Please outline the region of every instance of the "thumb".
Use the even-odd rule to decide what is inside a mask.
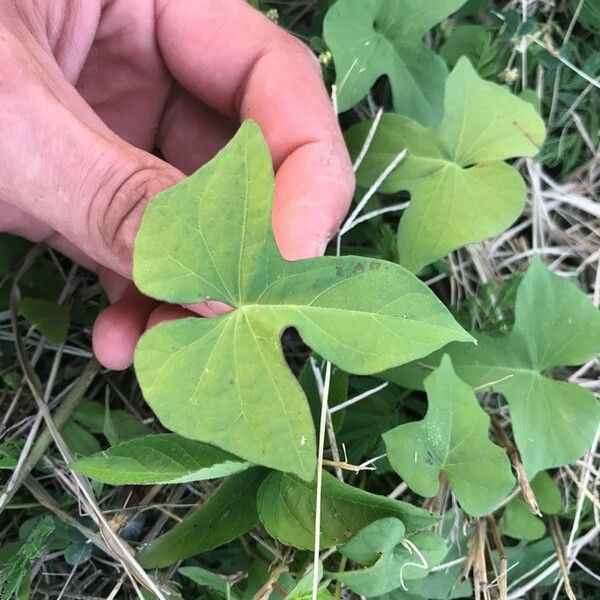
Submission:
[[[61,234],[93,260],[130,279],[133,242],[146,205],[156,194],[180,181],[184,176],[180,171],[150,154],[131,146],[111,132],[51,63],[41,73],[23,53],[22,45],[13,47],[3,68],[10,76],[0,78],[0,199],[44,223]]]

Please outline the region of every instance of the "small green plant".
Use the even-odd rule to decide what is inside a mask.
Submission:
[[[472,389],[455,375],[449,356],[445,355],[440,365],[424,382],[429,404],[427,415],[422,421],[403,424],[383,435],[391,465],[413,490],[426,498],[435,496],[439,489],[441,474],[447,478],[459,503],[468,514],[478,516],[488,513],[502,500],[515,484],[508,458],[504,450],[489,441],[489,417],[478,404]]]
[[[473,352],[452,344],[443,350],[451,356],[457,375],[474,387],[490,387],[505,397],[509,406],[514,437],[528,476],[532,477],[542,470],[567,464],[581,456],[591,444],[600,421],[600,406],[592,393],[584,388],[552,377],[557,368],[567,365],[579,365],[594,358],[600,351],[600,312],[572,283],[548,271],[536,257],[518,288],[515,309],[515,323],[510,333],[505,335],[477,334],[478,343]],[[441,355],[435,355],[406,368],[406,372],[396,371],[390,376],[396,381],[420,388],[422,379],[440,360]]]
[[[432,129],[426,129],[405,117],[395,114],[384,115],[373,139],[370,149],[358,172],[358,182],[364,186],[372,185],[399,152],[406,151],[406,157],[378,189],[386,193],[408,190],[412,199],[401,220],[398,232],[398,251],[401,264],[415,273],[459,247],[491,237],[509,227],[522,212],[525,200],[525,185],[519,173],[504,161],[519,156],[533,156],[538,153],[545,136],[544,123],[533,107],[496,84],[480,79],[467,58],[462,57],[447,79],[444,103],[444,115],[440,125]],[[346,135],[352,155],[358,156],[373,123],[366,121],[350,129]]]
[[[339,110],[344,111],[350,109],[363,98],[378,78],[384,74],[389,77],[395,111],[413,119],[426,126],[436,125],[442,117],[442,100],[447,68],[443,60],[423,44],[421,40],[427,31],[461,7],[467,0],[438,0],[423,11],[422,0],[400,0],[396,2],[388,0],[339,0],[330,9],[324,21],[324,37],[333,54],[337,77],[336,82]]]

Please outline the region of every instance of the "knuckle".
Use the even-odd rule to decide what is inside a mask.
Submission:
[[[91,236],[97,240],[110,254],[127,263],[131,260],[133,241],[146,206],[160,191],[175,184],[178,180],[173,174],[149,164],[142,163],[109,170],[100,183],[99,190],[92,198],[89,207],[88,221]]]
[[[288,35],[287,43],[288,51],[295,59],[300,60],[316,68],[320,74],[321,69],[317,58],[311,49],[302,41],[292,36]]]

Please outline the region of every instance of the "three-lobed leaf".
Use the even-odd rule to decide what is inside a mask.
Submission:
[[[444,106],[444,117],[438,128],[428,129],[404,117],[391,114],[384,115],[357,175],[360,185],[371,185],[401,150],[407,149],[407,156],[379,188],[383,192],[409,191],[412,201],[402,216],[398,232],[398,247],[401,265],[414,272],[461,246],[491,237],[510,225],[521,213],[525,199],[525,185],[518,172],[503,161],[510,158],[536,155],[543,142],[545,134],[544,123],[533,107],[498,85],[482,80],[476,73],[468,59],[462,57],[447,79]],[[363,122],[350,129],[346,137],[351,153],[356,157],[371,127],[371,122]]]
[[[513,487],[515,482],[508,457],[504,450],[489,440],[490,419],[478,403],[472,388],[456,376],[449,357],[445,355],[437,369],[425,379],[424,384],[428,399],[428,410],[424,420],[403,424],[384,434],[388,458],[392,466],[402,477],[411,489],[422,496],[431,497],[438,492],[440,474],[446,476],[458,501],[467,513],[474,516],[481,516],[493,509]]]
[[[235,310],[215,319],[190,318],[163,323],[146,332],[136,348],[135,368],[144,396],[164,426],[176,433],[223,448],[251,462],[313,479],[316,467],[314,427],[304,394],[285,361],[279,336],[284,329],[294,325],[307,345],[345,371],[360,374],[372,373],[419,358],[454,340],[471,341],[431,290],[402,267],[385,261],[354,257],[329,257],[288,262],[280,256],[270,224],[274,182],[269,150],[257,125],[247,121],[228,145],[215,158],[187,180],[159,195],[147,208],[136,241],[134,255],[134,277],[137,287],[145,294],[167,302],[187,304],[213,299],[230,304]]]
[[[227,452],[196,440],[187,439],[175,434],[157,434],[140,437],[111,447],[106,450],[76,461],[70,465],[71,468],[97,481],[114,485],[133,484],[165,484],[181,483],[225,477],[247,469],[253,465]]]
[[[356,563],[368,567],[335,574],[336,579],[345,584],[357,594],[365,596],[376,596],[387,593],[402,586],[407,581],[425,577],[431,568],[440,563],[448,553],[443,537],[431,532],[418,532],[409,536],[407,542],[403,522],[393,517],[376,521],[367,526],[348,542],[338,549],[341,553]],[[418,548],[418,554],[413,548]]]
[[[505,397],[509,405],[513,434],[528,476],[532,477],[541,470],[568,464],[582,456],[591,444],[600,421],[600,407],[594,395],[585,388],[549,377],[553,369],[563,366],[577,366],[595,357],[600,350],[600,312],[572,282],[549,271],[537,256],[532,262],[517,290],[514,327],[508,335],[498,336],[483,333],[477,335],[478,345],[467,349],[453,343],[443,350],[450,355],[456,372],[461,379],[475,387],[490,386]],[[417,386],[429,369],[438,365],[442,355],[438,353],[415,364],[392,371],[385,376],[396,382]]]
[[[323,472],[323,480],[321,502],[321,535],[320,544],[322,548],[332,547],[346,542],[364,527],[377,520],[386,517],[394,517],[402,522],[403,526],[409,534],[434,523],[437,519],[427,511],[406,503],[370,493],[346,484],[327,472]],[[292,475],[274,472],[270,474],[260,487],[257,501],[260,520],[269,534],[284,544],[303,549],[314,549],[316,490],[315,483],[308,483]]]
[[[426,125],[437,124],[442,116],[442,104],[443,88],[447,73],[444,61],[424,45],[422,39],[426,32],[462,6],[466,0],[440,0],[425,4],[420,0],[338,0],[329,10],[324,20],[323,27],[324,38],[332,53],[336,69],[337,100],[340,111],[348,110],[361,100],[379,77],[387,74],[392,91],[394,110]]]

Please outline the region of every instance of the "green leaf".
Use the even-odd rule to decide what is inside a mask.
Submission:
[[[429,512],[406,503],[370,493],[341,482],[335,477],[324,471],[323,476],[321,518],[321,548],[327,548],[346,542],[361,529],[375,520],[387,517],[396,517],[402,521],[409,534],[437,521]],[[316,493],[316,483],[307,483],[291,475],[280,473],[271,473],[261,486],[258,495],[258,509],[260,520],[270,535],[285,544],[302,549],[313,549]]]
[[[139,558],[142,565],[147,568],[163,567],[178,561],[212,549],[224,544],[250,530],[259,521],[256,506],[256,496],[258,488],[264,477],[264,471],[260,469],[250,469],[227,478],[212,495],[207,499],[191,514],[165,534],[158,538],[140,553]]]
[[[423,496],[432,497],[438,492],[440,475],[445,474],[457,499],[465,511],[472,516],[481,516],[493,509],[513,487],[515,482],[508,457],[504,450],[490,441],[488,435],[491,420],[479,405],[472,389],[455,375],[450,358],[445,354],[440,365],[424,382],[429,404],[427,414],[423,420],[401,425],[383,435],[391,465],[401,476],[412,490]]]
[[[345,444],[349,463],[360,464],[365,460],[383,454],[382,434],[407,420],[398,404],[401,396],[396,388],[388,387],[371,396],[370,396],[351,406],[346,412],[343,429],[337,436],[338,444]],[[357,389],[359,393],[375,387],[379,382],[373,379],[364,378],[360,383],[365,387]],[[379,460],[376,464],[379,468],[381,464]]]
[[[548,565],[551,556],[554,559],[556,555],[556,550],[552,538],[548,537],[533,543],[521,543],[516,546],[505,546],[505,553],[508,563],[511,567],[509,578],[512,582],[519,582],[519,587],[524,586],[534,578],[540,574],[541,569],[540,565]],[[556,572],[549,573],[542,581],[537,581],[534,587],[541,590],[549,586],[555,587],[556,581]],[[499,572],[499,563],[497,550],[492,553],[496,568],[495,572]]]
[[[110,412],[110,417],[112,432],[121,442],[150,434],[152,430],[146,425],[127,411],[122,409],[112,409]],[[89,400],[83,399],[73,414],[73,419],[88,429],[91,433],[99,433],[106,434],[106,410],[103,404]]]
[[[454,67],[462,56],[466,56],[482,79],[488,78],[496,74],[499,68],[499,47],[494,41],[492,33],[486,27],[479,25],[464,25],[454,29],[446,41],[440,49],[440,56],[447,62],[450,67]]]
[[[508,503],[502,517],[500,524],[503,534],[520,540],[535,540],[543,537],[546,531],[546,527],[543,520],[532,514],[527,504],[522,497],[516,497]],[[544,514],[556,514],[562,509],[562,498],[559,488],[547,472],[541,471],[531,480],[531,486],[539,507]]]
[[[491,0],[467,0],[464,6],[456,12],[453,19],[463,19],[467,17],[472,17],[484,11],[488,10]]]
[[[338,0],[327,13],[323,24],[324,37],[333,54],[336,70],[337,99],[339,111],[348,110],[361,100],[379,77],[387,74],[391,87],[395,111],[405,115],[425,125],[437,124],[442,116],[443,87],[447,72],[443,61],[422,43],[422,39],[429,30],[463,5],[466,0],[440,0],[425,4],[420,0]]]
[[[111,446],[119,444],[122,440],[120,438],[119,433],[113,420],[108,400],[106,397],[105,402],[104,418],[103,427],[102,431],[104,435],[108,442]]]
[[[222,450],[195,440],[190,440],[175,434],[157,434],[137,438],[111,447],[90,457],[78,460],[71,464],[71,468],[95,480],[114,485],[131,484],[180,483],[225,477],[244,470],[253,466]]]
[[[427,129],[401,116],[390,114],[384,115],[357,175],[362,186],[370,186],[401,150],[407,149],[407,156],[380,187],[380,192],[389,193],[405,190],[411,194],[411,203],[402,216],[398,233],[398,247],[401,265],[415,272],[463,245],[489,238],[509,226],[521,213],[525,199],[525,185],[518,172],[503,161],[510,158],[536,155],[543,142],[545,131],[543,122],[533,107],[498,85],[480,79],[468,60],[462,57],[447,79],[444,118],[438,128]],[[362,122],[349,130],[347,140],[351,153],[357,156],[371,126],[371,122]]]
[[[61,428],[61,433],[67,445],[73,454],[80,456],[88,456],[100,451],[100,445],[97,439],[83,427],[71,419]]]
[[[174,304],[192,304],[212,298],[230,304],[236,310],[214,319],[189,318],[163,323],[147,331],[139,342],[135,357],[135,368],[144,396],[165,427],[184,436],[213,444],[253,463],[295,473],[307,480],[313,479],[316,467],[314,427],[305,397],[284,359],[280,341],[281,331],[294,325],[307,345],[343,370],[364,375],[421,357],[453,340],[471,340],[429,289],[400,266],[379,260],[351,257],[329,257],[288,262],[279,254],[270,225],[273,188],[272,166],[266,143],[257,125],[247,121],[226,148],[193,176],[159,195],[146,209],[134,250],[134,277],[137,287],[146,295]]]
[[[502,534],[517,539],[531,541],[539,539],[543,537],[546,531],[545,523],[539,518],[532,514],[527,504],[522,498],[518,497],[513,499],[506,507],[499,524]]]
[[[261,598],[262,594],[265,590],[265,585],[272,580],[272,575],[271,564],[267,562],[262,557],[252,561],[247,571],[246,584],[243,591],[242,600],[255,600],[255,598]],[[281,572],[278,578],[278,582],[282,587],[286,591],[292,588],[294,584],[293,579],[289,572]],[[280,594],[273,590],[270,594],[265,592],[265,600],[276,600],[281,598]],[[271,552],[267,556],[272,557]],[[261,595],[257,595],[260,590]]]
[[[57,344],[64,342],[66,339],[70,322],[70,312],[68,306],[61,305],[42,299],[40,299],[26,297],[21,300],[20,307],[20,312],[29,322],[34,327],[39,330],[46,339],[52,343]]]
[[[546,471],[541,471],[534,477],[530,483],[537,502],[540,509],[544,514],[556,514],[560,512],[563,504],[560,489],[556,483]]]
[[[187,566],[179,569],[178,572],[185,577],[189,579],[201,587],[207,587],[222,597],[234,600],[239,597],[231,588],[231,584],[221,577],[201,567],[193,566]]]
[[[456,372],[461,379],[475,387],[488,385],[505,397],[509,404],[513,434],[527,473],[530,479],[541,470],[571,463],[582,456],[591,444],[600,420],[600,408],[594,395],[585,388],[549,377],[549,370],[562,366],[577,366],[595,357],[600,350],[600,312],[571,281],[551,273],[536,256],[518,288],[515,309],[515,324],[510,334],[500,337],[484,334],[477,335],[478,346],[466,349],[457,344],[449,345],[444,351],[450,355]],[[406,367],[407,378],[412,385],[418,385],[418,377],[427,373],[427,368],[436,366],[441,358],[439,353]],[[403,378],[402,369],[393,370],[392,379],[398,383]]]
[[[600,32],[600,0],[583,0],[583,5],[579,14],[579,21],[587,28],[592,31],[597,33]],[[579,5],[581,0],[569,0],[574,12]]]
[[[7,561],[0,573],[0,591],[2,600],[10,600],[13,596],[17,596],[25,579],[29,577],[29,569],[31,564],[42,555],[45,549],[45,545],[48,538],[54,530],[54,525],[51,516],[44,516],[37,523],[17,552]]]
[[[22,238],[6,233],[0,233],[0,278],[7,276],[16,266],[18,262],[26,253],[32,247],[31,243]]]
[[[19,456],[22,450],[23,445],[22,441],[14,438],[10,438],[0,442],[0,470],[11,470],[15,468],[18,462]]]
[[[300,579],[286,597],[286,600],[310,600],[312,597],[312,589],[314,572],[311,570]],[[319,587],[317,593],[317,600],[332,600],[333,596],[329,593],[326,583],[322,583]],[[318,578],[320,582],[323,575],[323,567],[321,562],[319,560],[318,567]]]
[[[86,562],[91,558],[93,548],[92,544],[86,541],[71,543],[65,550],[64,554],[65,560],[67,563],[73,566]]]
[[[448,552],[443,538],[431,532],[420,532],[408,537],[410,545],[406,542],[404,524],[396,518],[385,518],[372,523],[361,530],[352,540],[340,547],[339,551],[353,561],[368,566],[366,568],[335,574],[336,578],[358,594],[365,596],[373,596],[387,593],[403,585],[404,581],[426,577],[430,568],[440,563]],[[415,545],[419,552],[414,551]]]

